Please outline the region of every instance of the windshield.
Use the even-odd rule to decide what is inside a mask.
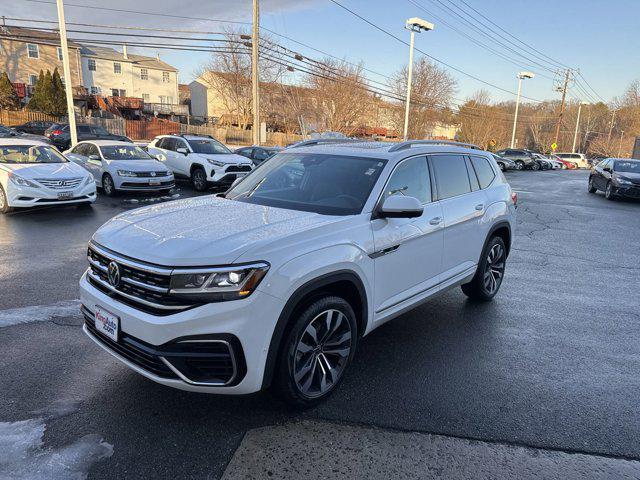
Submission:
[[[146,152],[139,147],[134,145],[114,145],[110,146],[101,146],[100,149],[104,158],[107,160],[141,160],[139,159],[147,160],[152,158]]]
[[[232,152],[225,146],[219,142],[213,139],[191,139],[187,141],[195,153],[204,154],[231,154]]]
[[[280,153],[263,163],[240,183],[227,192],[226,198],[244,202],[302,211],[308,211],[328,215],[353,215],[361,212],[386,162],[386,160],[335,155],[329,154]]]
[[[616,161],[614,165],[614,172],[632,173],[636,173],[640,174],[640,161]]]
[[[35,163],[62,163],[67,162],[66,158],[59,153],[54,148],[47,146],[19,145],[14,145],[10,146],[0,146],[0,163],[24,164]]]

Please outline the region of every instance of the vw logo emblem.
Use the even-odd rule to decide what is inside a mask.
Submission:
[[[152,172],[150,173],[151,177],[155,177],[156,176],[156,172]]]
[[[108,278],[109,282],[113,287],[117,287],[120,283],[121,278],[120,276],[120,272],[118,264],[112,261],[108,266]]]

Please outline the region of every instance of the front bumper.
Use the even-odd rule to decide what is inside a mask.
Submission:
[[[235,171],[230,172],[222,169],[211,169],[208,176],[207,181],[212,183],[217,184],[229,185],[234,182],[237,178],[241,178],[247,175],[250,171],[241,172]]]
[[[87,280],[85,273],[80,280],[80,297],[85,317],[84,332],[104,349],[137,372],[158,383],[183,390],[221,394],[247,394],[261,390],[267,355],[275,326],[284,304],[281,300],[258,290],[246,299],[208,304],[167,316],[154,316],[122,303],[93,287]],[[231,347],[235,365],[235,378],[224,385],[203,384],[193,380],[193,374],[179,361],[171,361],[171,354],[175,354],[175,346],[185,340],[208,339],[212,341],[226,340]],[[90,329],[91,315],[97,304],[120,318],[120,342],[133,341],[148,351],[128,353],[117,346],[109,344],[110,340]],[[147,354],[167,359],[178,372],[167,365],[164,360],[151,358],[154,363],[146,363],[135,357]]]
[[[114,179],[114,182],[116,189],[124,191],[150,191],[167,190],[175,187],[175,180],[173,175],[161,177],[155,177],[151,178],[145,177],[124,177],[116,175]],[[151,180],[159,183],[156,185],[150,185]]]
[[[96,198],[96,189],[95,185],[92,181],[89,185],[81,186],[71,190],[71,198],[65,199],[59,199],[57,194],[61,191],[51,189],[44,187],[36,188],[19,186],[11,184],[7,189],[7,199],[10,207],[30,207],[44,205],[60,205],[90,202],[95,202]]]
[[[634,199],[640,199],[640,185],[613,185],[613,193],[618,196]]]

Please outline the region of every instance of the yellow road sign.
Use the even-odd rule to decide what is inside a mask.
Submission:
[[[551,147],[554,152],[557,149],[557,145],[555,142],[551,144]]]

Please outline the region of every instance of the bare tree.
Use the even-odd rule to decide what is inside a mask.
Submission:
[[[336,60],[327,58],[311,67],[313,73],[305,76],[305,85],[314,92],[311,102],[315,112],[314,119],[318,129],[327,131],[340,132],[346,135],[352,135],[364,121],[371,95],[367,90],[368,86],[363,74],[363,65],[355,66],[345,61]]]
[[[509,130],[508,119],[504,116],[505,111],[502,107],[491,104],[490,95],[486,90],[480,90],[459,107],[457,117],[460,124],[459,139],[486,148],[490,145],[504,146]]]
[[[410,112],[410,116],[408,128],[408,137],[420,139],[430,135],[435,123],[441,120],[440,110],[450,107],[453,96],[457,88],[457,82],[447,71],[430,62],[427,58],[421,57],[414,65],[413,69]],[[404,66],[400,71],[393,75],[390,86],[395,95],[401,98],[406,98],[406,94],[408,78],[408,66]],[[402,131],[404,127],[404,110],[399,107],[395,121],[397,130]]]

